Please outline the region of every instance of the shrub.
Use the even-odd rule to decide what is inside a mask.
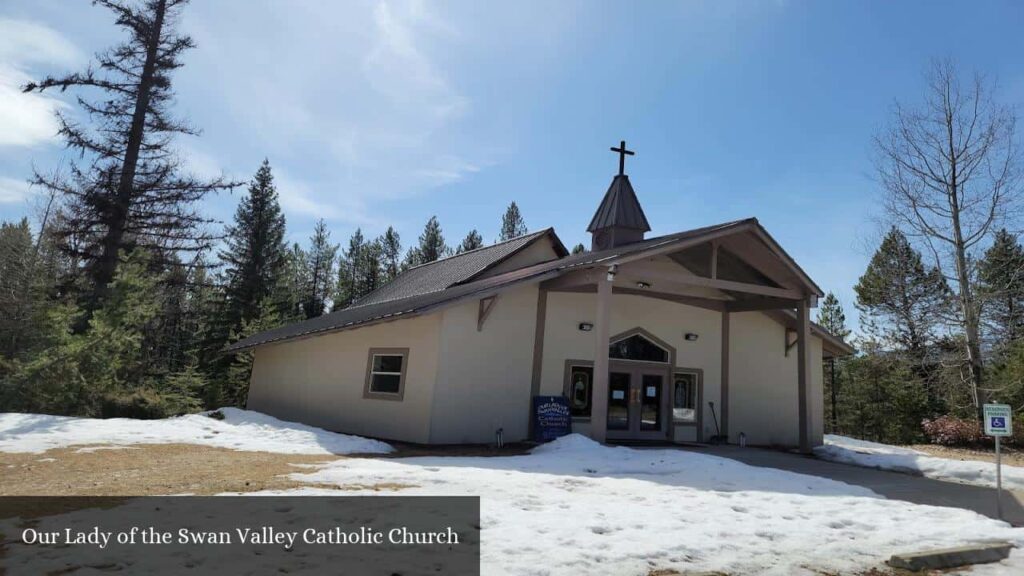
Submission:
[[[932,420],[925,419],[922,423],[923,430],[931,443],[950,446],[978,444],[985,439],[980,423],[976,421],[957,418],[946,414]]]

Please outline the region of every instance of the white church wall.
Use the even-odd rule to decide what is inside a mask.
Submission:
[[[441,313],[423,316],[256,348],[247,408],[287,420],[298,421],[336,431],[374,437],[422,443],[429,442],[431,410],[437,366]],[[403,399],[399,401],[363,397],[370,348],[409,348]]]
[[[431,443],[494,443],[496,430],[503,429],[503,439],[510,442],[527,439],[531,400],[530,395],[538,286],[533,284],[507,290],[498,296],[481,331],[477,331],[479,300],[473,300],[447,308],[442,313],[440,328],[440,357],[433,405],[430,439]]]
[[[797,350],[795,346],[785,355],[785,327],[759,311],[730,314],[729,436],[731,442],[737,442],[739,433],[744,433],[750,445],[799,446],[798,386],[797,375]],[[822,346],[821,338],[813,337],[810,342],[811,366],[809,414],[811,425],[811,445],[821,444],[823,431]]]

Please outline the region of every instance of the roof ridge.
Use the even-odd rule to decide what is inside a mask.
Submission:
[[[499,246],[518,240],[532,236],[536,236],[553,230],[553,227],[549,227],[535,232],[531,232],[502,241],[470,250],[445,256],[432,261],[416,265],[408,268],[405,272],[435,264],[439,262],[448,261],[458,257],[474,253]]]

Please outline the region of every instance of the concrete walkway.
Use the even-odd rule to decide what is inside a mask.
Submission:
[[[809,456],[764,449],[729,446],[701,446],[687,449],[702,453],[729,458],[754,466],[775,468],[799,473],[827,478],[867,488],[887,498],[897,499],[920,504],[965,508],[993,518],[997,518],[995,489],[936,480],[905,474],[825,461]],[[1024,526],[1024,491],[1003,491],[1003,518],[1015,526]]]

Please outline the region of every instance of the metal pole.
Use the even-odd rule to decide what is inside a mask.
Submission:
[[[1001,521],[1003,518],[1001,500],[1001,461],[1000,440],[1000,436],[995,436],[995,447],[997,471],[997,516]]]

